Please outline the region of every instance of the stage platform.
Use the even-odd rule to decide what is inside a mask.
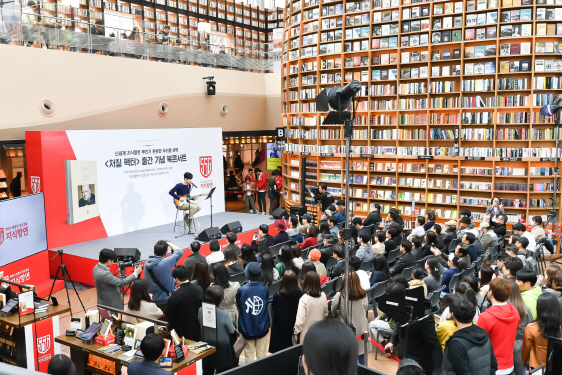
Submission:
[[[138,248],[141,253],[141,261],[146,260],[154,252],[154,244],[159,240],[168,240],[183,249],[188,249],[191,243],[199,233],[211,225],[210,216],[195,217],[194,221],[196,228],[195,235],[187,235],[176,238],[179,234],[177,226],[175,233],[173,222],[168,224],[140,230],[105,238],[85,242],[63,247],[64,255],[63,260],[73,280],[84,284],[93,285],[92,269],[97,264],[100,250],[104,248]],[[261,215],[232,212],[224,212],[213,215],[213,226],[219,228],[230,222],[239,221],[242,226],[242,233],[237,236],[241,244],[245,242],[250,243],[254,233],[261,224],[266,224],[270,226],[270,234],[276,233],[272,225],[274,221],[267,215]],[[54,276],[60,261],[58,257],[53,261],[49,261],[50,275]],[[210,252],[208,243],[202,246],[200,253],[207,256]],[[59,248],[48,250],[51,259]],[[183,259],[192,253],[188,250],[184,252]],[[220,241],[223,248],[226,242],[224,238]],[[132,272],[131,267],[126,273]]]

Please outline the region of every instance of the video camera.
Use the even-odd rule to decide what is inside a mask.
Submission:
[[[307,188],[306,188],[309,194],[313,197],[316,195],[320,194],[318,186],[307,186]]]
[[[117,259],[117,264],[119,265],[121,274],[125,274],[124,273],[125,268],[130,267],[139,262],[141,256],[141,252],[136,248],[113,248]]]

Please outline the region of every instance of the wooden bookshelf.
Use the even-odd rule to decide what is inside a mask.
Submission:
[[[357,116],[352,144],[353,163],[368,163],[368,170],[353,173],[366,177],[367,182],[352,183],[354,214],[365,217],[374,203],[395,207],[413,206],[411,200],[401,200],[401,193],[419,193],[418,209],[441,210],[441,222],[446,221],[445,210],[457,213],[465,207],[478,214],[485,213],[487,205],[461,204],[461,196],[488,199],[498,197],[510,202],[520,200],[517,207],[504,207],[510,218],[509,228],[518,218],[528,222],[535,214],[545,217],[551,207],[531,207],[540,199],[552,199],[552,191],[534,191],[540,188],[536,183],[551,183],[553,176],[531,176],[531,168],[553,168],[555,140],[552,134],[553,119],[539,116],[539,109],[562,91],[560,77],[562,70],[562,0],[553,0],[559,4],[538,4],[536,0],[524,6],[521,1],[479,0],[418,2],[412,4],[410,0],[332,1],[288,1],[284,24],[282,79],[282,123],[287,129],[287,150],[283,159],[287,191],[286,205],[302,203],[294,199],[301,193],[291,185],[300,182],[301,166],[290,166],[304,155],[319,166],[305,168],[318,178],[307,180],[307,184],[314,185],[324,182],[341,193],[344,189],[343,175],[341,181],[322,181],[322,173],[343,174],[341,168],[324,172],[320,163],[332,161],[343,166],[345,158],[342,125],[321,126],[325,113],[316,112],[314,98],[323,89],[347,84],[352,79],[358,79],[364,87],[357,99]],[[443,176],[428,172],[429,164],[457,166],[455,173]],[[399,171],[399,163],[425,165],[425,172]],[[466,168],[491,168],[491,175],[468,175],[460,172]],[[496,175],[505,168],[525,169],[522,176]],[[451,180],[451,187],[429,187],[429,179]],[[429,201],[429,193],[452,197],[450,203]],[[398,186],[401,178],[419,179],[420,186]],[[395,163],[394,171],[376,171],[377,163]],[[464,182],[490,184],[487,190],[476,189]],[[377,197],[378,190],[394,192],[394,198]],[[367,189],[367,197],[356,197],[356,189]],[[506,190],[515,187],[504,183],[521,184],[522,191]],[[383,177],[383,185],[377,185],[377,177]],[[384,183],[384,177],[390,177],[390,185]],[[558,210],[561,200],[558,192]]]

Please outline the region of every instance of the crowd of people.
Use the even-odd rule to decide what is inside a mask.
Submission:
[[[310,216],[291,216],[288,222],[275,220],[276,236],[269,234],[269,226],[264,224],[259,227],[253,241],[239,245],[236,233],[226,233],[227,244],[222,250],[218,240],[210,241],[210,255],[200,255],[201,244],[195,240],[189,250],[183,250],[170,242],[158,241],[145,265],[144,279],[139,279],[142,270],[139,266],[127,279],[116,279],[109,270],[116,260],[113,250],[103,249],[93,272],[100,304],[123,309],[119,287],[132,284],[127,310],[152,319],[165,319],[180,337],[195,341],[205,340],[217,348],[217,352],[203,360],[204,374],[220,373],[238,365],[240,353],[235,351],[233,343],[239,333],[246,364],[301,342],[307,358],[306,343],[315,342],[320,336],[335,334],[340,327],[357,336],[366,331],[384,347],[387,355],[397,350],[399,357],[409,359],[411,373],[438,374],[523,374],[525,370],[545,365],[548,337],[561,337],[562,311],[562,270],[556,265],[549,265],[544,275],[538,274],[530,242],[536,243],[545,236],[540,216],[533,217],[534,228],[530,233],[524,225],[514,224],[512,236],[506,239],[505,214],[490,212],[488,221],[480,223],[478,230],[467,209],[462,210],[458,229],[454,220],[439,225],[432,210],[416,220],[416,229],[404,231],[404,220],[393,208],[384,220],[378,204],[365,220],[347,213],[344,201],[337,201],[327,207],[317,227]],[[403,295],[407,289],[422,288],[426,298],[439,294],[439,311],[430,310],[425,317],[403,326],[386,314],[377,314],[376,302],[371,299],[370,291],[382,282],[387,296]],[[217,306],[217,336],[201,337],[202,301]],[[342,353],[356,357],[344,363],[364,363],[364,343],[354,339],[353,348],[346,347]],[[344,220],[349,220],[350,246],[349,274],[345,273],[345,234],[340,228]],[[143,374],[154,366],[140,364],[128,368],[131,375]],[[147,336],[145,346],[159,349],[158,339]],[[308,358],[319,366],[324,353],[317,353]],[[502,247],[495,260],[490,257],[495,247]],[[192,251],[182,264],[177,264],[185,251]],[[334,374],[350,373],[343,369],[319,373]],[[333,333],[322,332],[315,327],[332,327]],[[370,321],[368,311],[374,307],[375,319]],[[346,288],[349,294],[349,313],[346,304]],[[353,329],[333,322],[348,322]],[[145,355],[145,362],[155,362]],[[459,281],[451,284],[455,274]]]

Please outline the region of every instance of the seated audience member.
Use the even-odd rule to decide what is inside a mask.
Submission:
[[[268,246],[272,246],[276,243],[274,237],[269,234],[269,226],[266,224],[262,224],[258,227],[257,236],[259,238],[252,240],[251,244],[254,249],[254,251],[256,251],[258,244],[258,240],[262,238],[266,238]]]
[[[504,260],[502,270],[505,279],[511,282],[516,286],[516,274],[519,270],[523,269],[523,264],[520,258],[516,257],[509,257]]]
[[[311,325],[306,336],[303,340],[302,353],[302,360],[305,374],[310,375],[357,375],[357,369],[358,346],[356,344],[356,339],[352,332],[347,325],[336,319],[330,319],[328,320],[322,320]],[[332,339],[337,336],[337,340]]]
[[[535,272],[531,270],[524,268],[516,272],[516,283],[520,290],[521,294],[524,304],[530,308],[534,319],[538,318],[537,317],[537,301],[538,297],[542,294],[542,289],[540,285],[536,285],[537,283],[537,276]]]
[[[498,369],[496,374],[512,374],[514,367],[514,357],[513,353],[515,340],[517,329],[521,321],[518,310],[511,303],[506,303],[511,294],[512,284],[507,280],[500,278],[495,278],[490,284],[490,286],[487,299],[491,302],[491,306],[479,316],[477,325],[485,330],[489,335],[498,365]]]
[[[422,247],[421,256],[422,259],[428,256],[432,255],[432,248],[438,248],[437,245],[437,236],[435,232],[433,231],[428,231],[425,235],[424,239],[424,243]]]
[[[356,256],[352,256],[350,259],[350,269],[356,272],[360,280],[361,286],[364,290],[365,290],[369,289],[370,285],[370,281],[369,274],[365,271],[360,269],[362,261]]]
[[[270,254],[264,254],[262,257],[261,267],[263,276],[261,282],[264,286],[268,287],[273,283],[278,281],[280,277],[277,269],[274,264],[274,257]]]
[[[343,246],[338,244],[332,246],[332,251],[334,259],[338,262],[329,270],[329,275],[330,279],[332,279],[340,276],[344,273],[345,269],[345,250]]]
[[[473,233],[466,232],[463,236],[461,241],[468,246],[468,253],[470,260],[471,263],[477,260],[478,258],[477,251],[473,244],[475,243],[476,237]]]
[[[314,245],[320,245],[323,243],[325,235],[326,236],[331,236],[330,227],[327,220],[323,221],[321,221],[318,227],[319,231],[319,233],[316,239],[317,241],[318,242]]]
[[[220,308],[220,304],[224,297],[224,291],[219,285],[212,285],[205,291],[205,302],[216,306],[215,313],[216,324],[215,333],[205,337],[208,343],[216,348],[216,352],[202,359],[203,371],[204,374],[211,374],[223,372],[235,367],[238,365],[238,358],[237,358],[230,340],[230,335],[234,334],[235,328],[231,316],[228,312]],[[203,310],[201,306],[198,312],[198,319],[201,326],[203,325]]]
[[[331,215],[337,218],[338,220],[337,224],[343,223],[344,221],[343,215],[341,213],[334,205],[332,205],[327,208],[331,211]]]
[[[206,257],[207,264],[210,266],[211,264],[224,261],[224,255],[220,248],[220,244],[219,243],[216,239],[212,239],[209,244],[209,249],[211,253]]]
[[[309,213],[302,215],[302,217],[300,217],[301,225],[299,225],[298,229],[298,233],[304,236],[308,236],[308,229],[311,225],[312,217]]]
[[[412,249],[411,253],[415,256],[416,260],[419,260],[423,258],[422,253],[423,255],[423,238],[416,235],[409,238],[412,245]]]
[[[465,217],[471,219],[471,211],[465,208],[459,212],[459,214],[461,219]],[[468,229],[472,229],[475,228],[475,223],[471,221],[468,225]]]
[[[477,299],[476,294],[477,293],[469,283],[465,281],[460,281],[462,282],[457,282],[454,286],[453,295],[462,295],[466,297],[475,307],[474,323],[477,323],[480,312]],[[444,309],[441,315],[440,320],[441,323],[447,320],[451,319],[451,313],[448,307]]]
[[[318,227],[314,225],[310,225],[308,229],[308,236],[304,241],[302,244],[298,244],[298,246],[302,249],[300,250],[306,249],[313,246],[317,246],[318,243],[319,227]]]
[[[187,268],[182,265],[178,265],[172,271],[172,276],[179,287],[171,295],[168,301],[166,315],[168,319],[170,332],[174,328],[179,336],[194,341],[200,341],[201,337],[201,330],[198,322],[197,313],[202,304],[204,293],[200,285],[189,282]],[[196,263],[194,271],[198,268],[198,266],[205,263]]]
[[[257,262],[261,263],[262,261],[262,256],[266,255],[267,254],[271,254],[269,248],[269,246],[266,239],[262,238],[258,240],[257,245],[257,252],[256,256]]]
[[[310,261],[305,261],[302,266],[301,271],[298,282],[299,286],[302,290],[306,273],[313,271],[316,272],[316,268],[314,264]]]
[[[298,230],[298,226],[299,222],[298,217],[295,215],[291,215],[290,219],[291,227],[286,230],[287,234],[289,237],[299,234]]]
[[[403,240],[400,246],[400,252],[404,255],[396,263],[396,264],[391,271],[391,276],[401,273],[405,268],[411,267],[417,264],[415,256],[411,252],[412,247],[411,243],[406,240]]]
[[[436,328],[436,334],[441,345],[442,350],[444,353],[446,344],[449,339],[458,329],[454,321],[449,313],[446,320],[440,320]],[[452,300],[452,294],[446,294],[441,300],[441,308],[448,311],[450,303]]]
[[[297,276],[294,271],[288,270],[283,275],[279,291],[273,295],[272,302],[272,316],[271,333],[269,347],[269,352],[274,353],[283,350],[292,346],[293,329],[295,324],[299,301],[303,294],[299,288]]]
[[[545,234],[545,230],[544,232],[542,217],[537,215],[538,216],[533,216],[532,221],[533,228],[531,231],[531,233],[536,242],[546,237]]]
[[[416,268],[412,273],[412,280],[410,280],[409,285],[409,289],[413,289],[418,287],[422,287],[424,291],[424,297],[427,297],[428,292],[427,287],[424,282],[424,273],[422,269]]]
[[[443,359],[443,373],[448,374],[496,374],[498,366],[490,338],[485,330],[473,324],[474,316],[476,309],[473,303],[468,299],[463,296],[457,295],[451,296],[450,308],[452,317],[458,329],[449,339],[446,344]]]
[[[324,238],[323,243],[317,248],[319,249],[321,253],[321,257],[320,261],[325,265],[326,265],[328,260],[332,255],[332,242],[333,240],[331,235],[327,235],[329,236],[324,236]]]
[[[128,303],[128,310],[133,313],[153,319],[160,319],[163,315],[162,311],[153,301],[149,293],[149,282],[145,279],[139,279],[132,284],[131,291]],[[132,321],[137,323],[144,322],[144,320],[131,317]]]
[[[302,264],[304,263],[304,259],[302,257],[302,252],[301,248],[297,245],[292,245],[291,248],[293,259],[293,263],[298,269],[302,268]]]
[[[236,246],[237,236],[236,234],[232,232],[228,232],[225,237],[228,243],[228,244],[223,250],[222,249],[223,255],[226,251],[231,249],[235,251],[236,255],[239,256],[241,255],[241,249],[237,244]]]
[[[238,256],[234,248],[231,248],[225,251],[224,250],[225,261],[224,263],[230,275],[238,274],[244,271],[244,263],[242,259]]]
[[[377,231],[375,235],[373,236],[373,240],[374,242],[372,246],[373,254],[375,255],[380,254],[384,254],[385,252],[385,247],[384,243],[386,235],[385,232],[381,231]]]
[[[127,368],[127,373],[130,375],[171,375],[172,372],[161,369],[158,363],[161,356],[165,348],[165,343],[163,338],[159,334],[151,333],[144,337],[140,345],[140,349],[144,357],[143,361],[132,361]]]
[[[547,366],[547,357],[548,337],[552,337],[561,338],[562,310],[556,297],[548,293],[544,293],[537,298],[537,314],[536,321],[527,325],[525,329],[521,354],[523,363],[531,368],[535,368],[541,365]]]
[[[474,223],[471,221],[470,217],[465,216],[464,218],[463,216],[459,222],[459,226],[456,233],[457,237],[458,238],[462,238],[463,234],[467,231],[471,229],[470,227],[471,223],[474,227]]]
[[[192,254],[188,256],[185,260],[183,264],[188,269],[189,275],[189,279],[191,279],[192,274],[195,263],[199,261],[205,261],[206,257],[203,255],[199,253],[199,251],[201,247],[201,245],[199,241],[193,241],[190,246],[190,250],[192,251]]]
[[[434,226],[429,230],[432,231],[436,234],[435,247],[436,247],[441,250],[445,250],[445,245],[443,241],[443,235],[441,234],[442,230],[442,226],[438,224],[434,224]]]
[[[310,251],[309,256],[311,262],[315,265],[317,274],[319,275],[323,275],[327,276],[328,273],[324,264],[320,262],[321,254],[320,250],[316,249],[314,249]]]
[[[441,289],[441,275],[439,269],[439,262],[436,257],[431,257],[425,262],[425,266],[424,266],[428,273],[428,276],[424,277],[423,280],[427,288],[427,293],[432,293],[437,290]]]
[[[214,269],[214,282],[210,285],[216,285],[220,286],[223,290],[224,295],[219,307],[230,314],[232,320],[234,325],[238,325],[238,310],[236,306],[236,294],[240,286],[239,282],[234,282],[230,281],[230,276],[224,264],[217,264]]]
[[[333,238],[337,238],[339,230],[339,227],[337,226],[338,222],[338,220],[336,217],[332,216],[333,217],[328,218],[328,222],[330,233]]]
[[[288,245],[285,245],[280,248],[279,255],[279,260],[276,267],[281,276],[285,271],[289,270],[296,271],[296,268],[293,263],[293,257],[291,249]]]
[[[412,236],[416,235],[420,237],[424,237],[426,231],[424,227],[425,223],[425,218],[422,216],[418,216],[416,220],[416,227],[406,239],[411,240]]]
[[[255,253],[251,246],[247,244],[243,244],[241,250],[241,259],[243,260],[243,264],[244,268],[251,262],[257,262],[256,254]]]
[[[252,362],[255,356],[262,358],[267,355],[267,336],[270,326],[270,321],[268,309],[269,293],[268,288],[260,283],[263,277],[262,270],[263,266],[256,262],[252,262],[245,268],[245,275],[249,282],[238,289],[236,296],[236,304],[239,311],[238,330],[247,343],[244,349],[244,354],[246,363]],[[257,305],[254,301],[261,300],[263,304]]]
[[[304,278],[303,289],[303,296],[300,298],[298,306],[294,329],[294,333],[298,339],[297,338],[297,343],[302,343],[306,336],[308,330],[315,322],[323,320],[328,314],[328,310],[327,299],[325,295],[321,290],[319,275],[315,272],[311,271],[306,274]]]
[[[374,207],[373,211],[369,214],[363,222],[363,225],[366,226],[375,225],[373,224],[379,223],[379,225],[382,221],[382,218],[380,214],[381,208],[382,208],[379,204],[375,204]],[[377,229],[379,228],[375,228],[375,230]]]
[[[362,231],[366,232],[370,234],[370,228],[364,228],[363,224],[363,220],[359,217],[354,217],[351,223],[351,226],[354,226],[357,230],[358,232],[362,232]]]
[[[191,280],[192,284],[198,285],[202,288],[204,292],[213,281],[212,277],[210,276],[209,267],[205,262],[200,262],[195,264]]]
[[[488,223],[489,221],[490,226],[496,234],[500,240],[500,242],[502,241],[506,234],[506,225],[507,219],[506,215],[500,214],[494,223],[490,217]]]
[[[404,353],[407,353],[407,357],[418,362],[427,374],[439,373],[442,366],[443,352],[435,331],[435,324],[434,315],[431,313],[424,318],[420,319],[413,323],[410,323],[407,329],[403,328],[398,324],[392,335],[389,343],[385,345],[385,350],[388,349],[392,352],[395,346],[399,344],[400,357],[405,358]],[[392,289],[398,289],[397,293],[404,293],[405,289],[402,285],[396,283],[392,285]]]
[[[349,279],[350,280],[349,289],[350,312],[349,323],[355,327],[355,335],[361,335],[363,332],[368,331],[368,321],[365,312],[368,306],[368,299],[365,291],[360,284],[359,278],[356,272],[351,271]],[[345,323],[347,315],[345,294],[346,282],[348,282],[348,277],[344,276],[340,288],[332,300],[331,311],[333,315],[339,318],[339,320]],[[364,353],[364,343],[358,340],[356,345],[358,345],[358,352],[359,356],[358,360],[360,364],[364,365],[364,355],[369,353]]]
[[[276,219],[274,224],[276,229],[278,230],[278,234],[274,236],[274,244],[284,243],[285,242],[289,241],[289,236],[286,231],[287,231],[287,226],[284,220],[280,219]]]
[[[386,239],[384,243],[385,247],[385,252],[388,254],[390,251],[395,249],[399,247],[399,244],[396,244],[392,238],[393,238],[393,234],[395,235],[399,231],[395,228],[389,228],[385,233],[384,231]]]
[[[387,259],[383,254],[380,254],[374,257],[374,271],[370,279],[370,287],[377,283],[390,279],[390,271],[388,266]]]
[[[445,231],[443,234],[443,240],[445,248],[445,250],[448,249],[449,245],[452,240],[457,238],[456,228],[457,222],[454,220],[450,220],[445,223]]]
[[[391,238],[395,244],[399,245],[402,241],[404,238],[403,237],[403,230],[402,226],[401,226],[395,222],[391,223],[391,224],[389,229],[391,234]]]
[[[480,242],[482,243],[485,252],[491,253],[495,247],[498,243],[498,238],[495,232],[491,230],[488,222],[481,222],[479,228],[482,234],[480,238]]]
[[[484,265],[480,268],[479,272],[479,276],[480,284],[479,282],[480,293],[482,297],[482,300],[485,300],[487,296],[489,289],[489,284],[493,278],[494,272],[494,271],[491,267]]]
[[[441,279],[441,285],[446,287],[445,291],[449,292],[448,291],[447,288],[449,288],[449,283],[454,275],[460,272],[459,267],[459,257],[453,254],[449,255],[448,267],[449,267],[445,272],[442,278]]]
[[[424,231],[428,231],[429,230],[434,226],[436,218],[435,212],[432,210],[428,210],[426,214],[427,220],[425,224],[424,225]]]
[[[370,243],[371,237],[368,233],[362,232],[359,235],[359,247],[355,255],[364,262],[372,260],[374,257],[372,245]]]
[[[523,248],[528,251],[533,252],[535,251],[536,243],[535,239],[531,233],[526,230],[526,226],[524,224],[520,223],[515,223],[512,228],[515,233],[521,237],[519,238],[524,238],[528,240],[528,244]]]
[[[394,331],[397,325],[396,321],[389,317],[384,313],[379,314],[374,321],[369,322],[369,329],[375,339],[376,339],[382,335],[377,335],[377,331],[380,330],[386,333],[390,331]],[[389,297],[402,293],[406,288],[401,284],[392,281],[387,284],[385,291],[385,295]],[[397,284],[402,285],[402,288],[397,288],[393,286]]]
[[[472,263],[468,254],[468,245],[463,243],[460,243],[457,247],[455,251],[455,253],[459,258],[459,268],[461,271],[470,268],[470,267]]]
[[[527,262],[526,255],[525,257],[526,252],[525,248],[523,246],[527,243],[527,239],[526,238],[522,238],[520,239],[516,239],[515,244],[507,245],[505,248],[505,252],[511,257],[516,257],[520,259],[524,267],[526,267],[525,266]]]
[[[557,298],[561,296],[560,291],[555,291],[553,285],[553,281],[556,275],[557,271],[559,271],[560,267],[556,265],[550,265],[546,267],[545,274],[537,276],[537,283],[542,285],[543,292],[547,292],[552,294]]]
[[[71,359],[67,356],[63,354],[55,354],[49,361],[47,372],[52,375],[76,375],[76,369],[74,364]],[[166,375],[171,374],[168,372],[166,372]]]

